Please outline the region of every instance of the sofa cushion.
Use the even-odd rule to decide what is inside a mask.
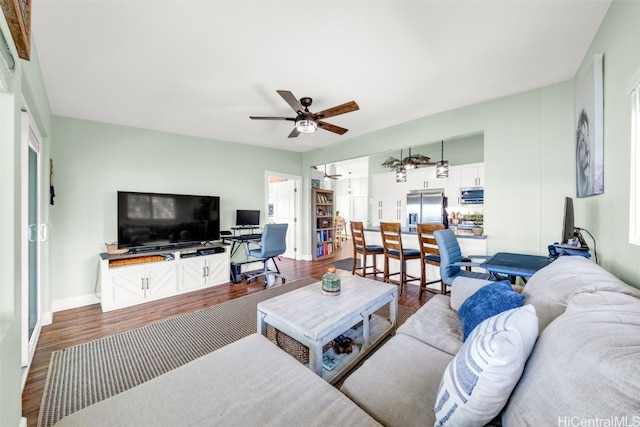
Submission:
[[[449,297],[442,295],[435,295],[415,313],[401,326],[397,330],[397,334],[405,334],[454,356],[458,351],[462,344],[462,328],[460,320],[456,312],[450,309]]]
[[[503,408],[521,375],[528,357],[535,343],[538,333],[538,320],[533,306],[528,305],[503,312],[484,321],[476,327],[453,360],[449,364],[441,380],[435,410],[437,421],[435,426],[482,426],[491,421]]]
[[[451,288],[450,306],[452,310],[458,311],[463,302],[482,287],[493,282],[489,280],[487,280],[465,277],[461,276],[454,279]]]
[[[340,390],[379,422],[388,427],[432,426],[435,420],[433,410],[439,382],[446,367],[453,356],[430,346],[408,335],[397,334],[388,341],[347,378]]]
[[[501,281],[488,284],[482,287],[463,302],[458,311],[461,321],[463,329],[463,340],[466,340],[470,333],[475,327],[486,319],[507,310],[519,307],[521,306],[525,297],[512,289],[511,284],[507,281]]]
[[[64,417],[55,425],[60,427],[109,426],[269,426],[298,425],[323,427],[334,424],[346,426],[375,426],[379,424],[336,389],[260,334],[253,334],[144,383]]]
[[[523,289],[522,294],[526,296],[525,303],[535,305],[540,322],[540,333],[544,330],[553,320],[563,313],[571,296],[577,293],[586,292],[593,292],[599,290],[608,290],[640,297],[640,290],[627,285],[595,263],[581,256],[563,256],[534,274]]]
[[[629,424],[640,421],[640,348],[640,300],[618,292],[599,291],[579,294],[570,299],[565,313],[559,317],[542,332],[527,364],[523,376],[514,391],[502,418],[503,426],[586,425],[588,420],[623,420],[625,416]]]

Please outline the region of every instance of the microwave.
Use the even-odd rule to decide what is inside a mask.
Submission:
[[[461,192],[460,199],[462,204],[482,204],[484,200],[484,187],[467,187],[465,188],[461,188]]]

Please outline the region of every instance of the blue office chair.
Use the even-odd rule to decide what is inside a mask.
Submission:
[[[461,250],[456,237],[453,231],[448,229],[434,231],[433,234],[437,244],[440,256],[440,271],[441,279],[444,285],[451,286],[455,278],[460,277],[468,277],[489,280],[495,280],[495,277],[488,273],[470,271],[470,267],[482,267],[480,263],[472,262],[473,259],[488,259],[488,256],[477,256],[463,257]]]
[[[286,251],[286,235],[289,224],[266,224],[262,233],[261,241],[258,248],[248,250],[247,255],[262,261],[264,266],[263,271],[251,274],[247,274],[246,279],[247,284],[253,279],[260,276],[265,276],[264,286],[268,286],[268,276],[279,277],[284,285],[286,280],[281,273],[274,259]],[[273,264],[271,270],[269,264]]]

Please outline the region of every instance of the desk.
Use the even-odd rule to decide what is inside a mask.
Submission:
[[[479,265],[491,273],[508,275],[513,280],[517,276],[521,277],[525,280],[533,275],[537,271],[550,263],[549,258],[544,256],[529,255],[503,252],[499,252]]]
[[[230,279],[232,283],[237,284],[242,280],[242,275],[241,266],[255,262],[257,260],[249,260],[249,258],[246,254],[250,248],[249,247],[250,243],[259,244],[262,238],[262,233],[252,233],[250,234],[245,234],[230,236],[226,236],[222,238],[223,243],[230,243],[231,245],[230,255],[231,265],[231,275]],[[241,247],[244,247],[244,252],[245,256],[244,261],[235,261],[232,259]]]

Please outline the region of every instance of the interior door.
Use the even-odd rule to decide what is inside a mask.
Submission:
[[[297,219],[300,207],[299,194],[297,190],[301,181],[301,177],[290,176],[273,172],[267,172],[267,202],[269,222],[276,223],[285,223],[289,224],[286,240],[287,251],[282,256],[293,259],[297,259],[297,248],[299,244],[300,233],[299,226],[300,222]]]

